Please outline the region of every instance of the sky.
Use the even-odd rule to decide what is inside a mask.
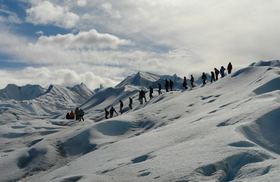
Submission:
[[[280,12],[280,0],[205,0],[201,1],[193,0],[99,0],[0,0],[0,88],[4,88],[7,84],[12,83],[20,85],[29,84],[38,84],[45,86],[56,84],[69,86],[83,82],[93,89],[101,84],[105,86],[113,86],[125,77],[138,71],[147,71],[159,74],[175,74],[183,76],[196,72],[209,72],[215,67],[226,66],[230,60],[235,68],[248,65],[259,60],[266,60],[279,59],[280,26],[279,22]]]

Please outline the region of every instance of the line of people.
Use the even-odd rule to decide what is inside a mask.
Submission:
[[[231,74],[233,68],[231,62],[229,62],[229,63],[226,70],[222,65],[219,71],[217,68],[214,68],[214,71],[211,71],[211,83],[218,80],[219,79],[219,75],[220,73],[222,79],[225,75],[225,71],[227,70],[229,75],[230,74]],[[112,105],[110,109],[109,112],[107,108],[104,109],[105,113],[105,119],[111,118],[114,117],[114,114],[118,115],[118,113]],[[166,78],[165,83],[165,88],[166,92],[173,91],[174,86],[174,82],[171,80],[167,80]],[[141,105],[143,104],[143,101],[147,102],[146,96],[146,92],[142,89],[139,91],[139,95],[138,99]],[[206,84],[207,76],[205,72],[203,72],[201,77],[202,79],[202,84],[204,85]],[[149,96],[151,100],[153,97],[154,88],[151,85],[149,88]],[[188,78],[184,77],[182,85],[184,89],[188,89],[187,79]],[[124,104],[122,100],[119,100],[120,105],[120,109],[119,111],[121,115],[123,112],[123,110]],[[193,88],[195,87],[193,74],[192,76],[191,74],[190,80],[191,88]],[[162,87],[161,83],[158,83],[158,95],[161,95],[162,93]],[[130,96],[129,99],[129,109],[133,109],[132,106],[133,104],[133,100]]]
[[[227,70],[229,75],[230,74],[231,74],[233,67],[231,62],[229,62],[227,66],[227,68],[226,70],[224,66],[221,66],[220,70],[219,70],[216,68],[215,67],[213,72],[212,70],[210,74],[211,76],[210,82],[212,83],[218,80],[219,78],[219,73],[221,76],[221,78],[225,77],[225,71]],[[202,78],[201,76],[202,80],[204,86],[206,84],[207,76],[204,71],[202,74]]]
[[[75,112],[72,111],[72,109],[70,113],[69,111],[66,115],[66,119],[70,120],[74,120],[75,119],[80,121],[84,121],[84,111],[81,109],[77,107],[75,110]]]

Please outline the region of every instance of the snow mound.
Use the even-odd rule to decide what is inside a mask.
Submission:
[[[259,87],[252,92],[256,93],[258,95],[274,91],[279,90],[280,90],[280,77],[273,79],[267,82]]]
[[[254,122],[248,125],[242,126],[241,126],[240,130],[248,139],[261,146],[269,150],[278,154],[280,154],[280,142],[279,138],[280,126],[280,108],[278,108],[266,114],[258,119]]]
[[[246,170],[246,165],[253,163],[263,162],[264,161],[268,159],[271,159],[272,157],[266,154],[256,151],[252,151],[248,152],[245,152],[241,153],[228,157],[221,161],[211,164],[200,167],[199,168],[195,170],[194,177],[196,175],[195,180],[204,181],[216,179],[214,180],[223,182],[226,181],[240,180],[244,177],[242,177],[243,172],[241,171]],[[254,176],[258,176],[265,175],[268,171],[269,173],[269,167],[267,168],[268,167],[264,168],[253,171],[254,175]],[[193,181],[192,176],[190,176],[188,180]]]

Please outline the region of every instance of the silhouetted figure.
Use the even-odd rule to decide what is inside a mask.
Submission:
[[[202,76],[203,85],[207,84],[206,83],[207,77],[205,73],[203,71]]]
[[[119,100],[120,106],[120,111],[119,111],[122,115],[123,111],[123,107],[124,105],[122,100]]]
[[[169,82],[166,78],[165,83],[165,87],[167,93],[169,90]]]
[[[211,73],[211,83],[215,81],[216,81],[215,78],[215,74],[212,70]]]
[[[147,102],[146,98],[146,94],[144,90],[142,88],[139,92],[139,98],[140,104],[143,104],[143,100],[144,98],[145,102]]]
[[[129,108],[132,109],[133,100],[130,96],[129,99]]]
[[[142,91],[142,97],[145,101],[146,103],[147,101],[146,97],[146,93],[142,88],[141,93]]]
[[[141,90],[139,92],[139,101],[142,106],[143,103],[143,98]]]
[[[76,120],[80,120],[80,115],[79,111],[80,111],[78,107],[75,109],[75,112]]]
[[[188,89],[187,85],[187,81],[186,77],[184,77],[183,86],[183,88]]]
[[[230,61],[227,67],[228,73],[229,74],[231,74],[233,66],[232,68],[232,65]]]
[[[66,119],[70,119],[70,114],[68,112],[66,115]]]
[[[114,115],[115,112],[117,116],[118,114],[113,106],[111,107],[109,113],[110,111],[110,117],[111,119]]]
[[[222,66],[221,65],[220,72],[222,79],[225,75],[225,68]]]
[[[215,78],[216,82],[218,80],[219,70],[216,68],[214,68]]]
[[[150,87],[149,90],[149,96],[151,100],[153,97],[153,87]]]
[[[105,113],[105,119],[108,119],[109,115],[109,110],[108,112],[107,108],[104,109]]]
[[[84,121],[84,111],[81,109],[79,109],[79,121]]]
[[[170,89],[172,92],[173,90],[174,82],[171,80],[169,81]]]
[[[159,95],[163,92],[161,92],[162,87],[160,83],[158,83],[158,93]]]
[[[191,84],[192,89],[194,86],[195,88],[194,83],[194,78],[192,74],[191,76],[191,80],[190,78]]]

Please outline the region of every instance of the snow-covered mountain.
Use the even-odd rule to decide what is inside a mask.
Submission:
[[[42,88],[41,86],[35,85],[32,86],[30,85],[19,87],[15,85],[9,85],[1,92],[3,96],[0,100],[1,100],[0,107],[0,113],[2,117],[6,119],[10,118],[17,119],[30,119],[35,116],[40,118],[41,117],[57,117],[64,116],[66,111],[73,110],[79,106],[92,96],[93,93],[83,84],[79,84],[72,87],[66,87],[55,85],[51,85],[46,89]]]
[[[166,93],[159,96],[155,93],[153,98],[143,105],[139,105],[137,98],[138,89],[144,86],[138,85],[133,81],[128,81],[124,84],[115,88],[108,88],[98,91],[82,105],[86,110],[86,121],[79,123],[62,119],[43,118],[15,119],[11,116],[1,120],[0,135],[0,180],[5,181],[155,181],[279,181],[280,163],[280,139],[279,135],[280,127],[280,72],[279,61],[267,61],[253,64],[245,68],[238,70],[215,83],[185,91],[178,90]],[[133,110],[125,110],[125,113],[114,118],[101,120],[101,112],[106,106],[117,105],[119,99],[124,99],[126,109],[128,95],[134,97]],[[65,98],[71,100],[71,94],[57,87],[49,89],[48,94],[63,92]],[[15,114],[19,114],[19,110],[14,110]],[[11,105],[19,103],[15,100]],[[47,101],[43,104],[48,105]]]
[[[24,100],[29,100],[34,99],[42,95],[46,92],[46,89],[45,89],[38,85],[26,85],[21,87],[14,84],[10,84],[5,87],[5,88],[0,90],[0,99],[2,100],[6,99],[4,100],[12,99],[21,101]]]
[[[183,80],[175,74],[171,76],[169,75],[157,75],[152,73],[146,72],[138,72],[138,73],[131,75],[126,78],[116,86],[116,88],[120,88],[124,87],[128,85],[133,86],[137,86],[146,88],[153,87],[157,87],[159,82],[162,86],[162,88],[164,88],[165,80],[172,80],[174,83],[174,87],[177,88],[181,88],[181,87]]]
[[[73,86],[74,87],[69,87],[69,89],[75,92],[83,98],[85,99],[83,100],[86,100],[93,95],[93,92],[83,83],[81,83],[81,84]]]

